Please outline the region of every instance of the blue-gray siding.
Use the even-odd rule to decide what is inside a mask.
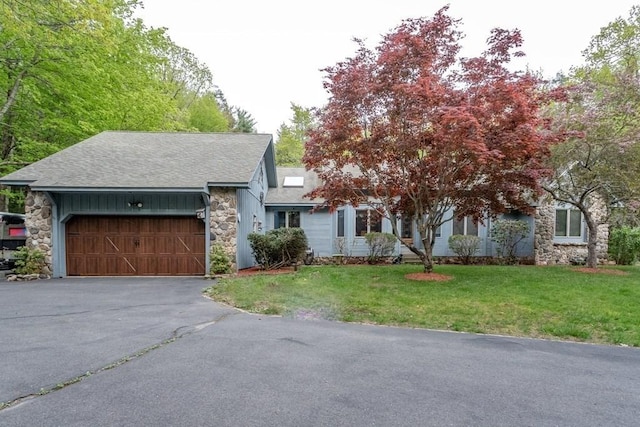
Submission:
[[[295,210],[302,211],[301,224],[309,241],[309,245],[313,248],[316,256],[329,256],[340,253],[336,244],[338,238],[338,217],[337,212],[331,213],[325,210],[311,214],[307,213],[309,209],[295,206],[284,206],[276,207],[272,206],[267,208],[266,223],[266,230],[274,228],[275,213],[279,211],[288,211]],[[356,209],[350,206],[339,209],[344,213],[344,235],[345,245],[344,252],[351,256],[367,256],[369,249],[364,237],[355,235]],[[498,256],[497,244],[491,240],[490,232],[493,220],[488,218],[482,223],[478,224],[478,236],[482,240],[477,256]],[[534,231],[534,218],[523,214],[509,214],[498,217],[506,219],[517,219],[527,222],[530,227],[530,234],[521,241],[518,247],[518,256],[525,257],[532,257],[534,253],[533,241]],[[453,221],[447,221],[441,228],[440,236],[436,237],[433,252],[434,256],[455,256],[456,254],[449,249],[448,239],[453,233]],[[417,247],[422,248],[419,235],[414,224],[412,232],[413,242]],[[390,221],[385,218],[382,222],[382,232],[393,233]],[[409,250],[398,241],[393,255],[400,253],[408,254]],[[444,216],[451,218],[453,212],[449,212]],[[361,206],[357,209],[366,209],[366,206]]]
[[[255,265],[255,260],[252,254],[248,239],[249,232],[259,232],[264,229],[266,221],[264,202],[266,195],[268,186],[267,182],[266,169],[262,166],[257,169],[248,189],[237,189],[238,213],[237,254],[237,264],[239,269],[251,267]]]
[[[54,196],[58,205],[61,220],[65,221],[71,215],[101,214],[118,215],[191,215],[195,216],[197,210],[205,207],[202,194],[189,193],[157,194],[150,193],[144,194],[132,193],[58,193]],[[141,202],[143,207],[127,206],[129,202]]]
[[[282,211],[300,211],[300,226],[303,229],[308,240],[308,245],[314,250],[314,255],[324,257],[333,255],[333,240],[331,231],[333,222],[333,216],[326,209],[311,213],[311,207],[299,207],[293,206],[289,207],[283,206],[267,208],[266,217],[266,224],[265,231],[274,229],[276,213]]]
[[[499,216],[497,219],[503,219],[520,220],[526,222],[529,226],[530,232],[518,245],[517,255],[521,257],[533,257],[534,253],[533,237],[534,235],[534,218],[523,214],[507,214]],[[475,256],[498,256],[498,245],[492,240],[490,231],[494,220],[490,218],[485,218],[484,222],[478,224],[478,236],[481,240],[480,248]],[[453,212],[449,210],[444,217],[450,219],[441,226],[441,231],[440,236],[435,238],[435,242],[433,252],[433,256],[457,256],[449,247],[448,240],[453,233],[453,221],[451,220]],[[413,237],[415,243],[419,249],[423,247],[418,233],[414,224]],[[408,249],[403,248],[402,253],[409,253]]]

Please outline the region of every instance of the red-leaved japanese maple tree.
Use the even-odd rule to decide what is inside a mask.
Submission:
[[[423,261],[425,272],[433,271],[432,249],[437,228],[450,219],[444,215],[453,209],[457,217],[471,216],[478,222],[487,214],[494,215],[514,208],[530,213],[532,199],[540,192],[539,179],[548,172],[543,165],[549,154],[549,144],[553,136],[548,125],[539,116],[539,109],[547,98],[540,90],[539,80],[531,73],[510,71],[507,67],[512,57],[524,55],[516,50],[522,41],[519,31],[493,30],[487,42],[487,49],[480,57],[460,58],[460,21],[447,15],[448,7],[444,7],[431,18],[407,19],[385,36],[375,50],[367,48],[364,42],[357,40],[358,48],[354,56],[325,69],[326,77],[324,85],[330,96],[327,105],[317,113],[319,121],[305,147],[304,164],[320,176],[322,184],[307,196],[323,198],[330,210],[346,204],[367,204],[391,220],[394,234],[401,238],[397,220],[401,215],[413,218],[423,246],[400,240]]]

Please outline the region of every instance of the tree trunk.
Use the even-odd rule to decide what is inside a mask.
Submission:
[[[423,271],[426,273],[432,273],[433,271],[433,262],[432,247],[430,244],[426,244],[424,250],[424,256],[421,258],[423,262]]]
[[[590,213],[588,214],[583,212],[587,224],[588,232],[588,236],[587,247],[588,251],[586,265],[590,268],[597,268],[598,262],[597,244],[598,234],[598,225]]]

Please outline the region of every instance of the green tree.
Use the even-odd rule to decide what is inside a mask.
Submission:
[[[194,129],[201,132],[224,132],[229,130],[229,122],[228,118],[220,109],[214,93],[209,92],[195,98],[187,110],[188,114],[188,125],[190,129]]]
[[[156,58],[150,51],[150,34],[139,21],[132,19],[132,13],[138,2],[123,0],[88,0],[80,2],[69,0],[55,1],[36,0],[28,2],[7,0],[0,4],[0,44],[3,48],[0,52],[0,85],[5,96],[0,99],[0,159],[4,173],[49,154],[105,129],[156,129],[161,127],[170,106],[153,71]]]
[[[304,154],[304,146],[308,138],[308,132],[313,126],[312,110],[308,108],[304,108],[294,103],[291,103],[291,108],[293,115],[289,125],[282,123],[278,131],[276,147],[276,158],[278,166],[288,166],[293,167],[298,166],[302,166],[302,158]]]
[[[554,172],[553,178],[544,185],[544,189],[557,200],[580,210],[586,222],[588,231],[588,250],[587,265],[592,268],[597,267],[597,242],[599,226],[609,221],[610,207],[617,206],[628,208],[637,207],[640,200],[640,146],[637,142],[640,135],[640,80],[638,51],[640,53],[640,7],[634,5],[627,19],[619,18],[605,27],[593,39],[585,51],[586,65],[573,71],[572,75],[563,81],[569,95],[566,102],[554,106],[552,113],[555,122],[563,128],[567,137],[553,148],[550,165]]]
[[[255,133],[256,131],[255,127],[256,123],[255,119],[246,110],[239,108],[233,108],[233,122],[232,131],[242,133]]]
[[[202,63],[194,54],[187,49],[177,45],[169,38],[163,30],[154,30],[152,49],[154,54],[157,58],[155,74],[161,83],[163,92],[176,104],[176,108],[168,111],[171,115],[165,124],[165,129],[170,130],[211,132],[228,131],[233,123],[233,117],[228,111],[228,107],[222,93],[213,83],[213,74],[206,64]]]
[[[222,93],[213,83],[212,71],[188,50],[177,45],[169,38],[165,28],[147,28],[141,20],[134,18],[134,11],[143,4],[138,0],[30,0],[3,0],[0,4],[0,127],[0,176],[8,173],[104,130],[171,131],[175,130],[226,131],[239,122],[247,130],[255,124],[246,112],[236,121]]]

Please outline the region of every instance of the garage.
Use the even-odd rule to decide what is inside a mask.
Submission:
[[[72,276],[160,276],[205,275],[205,227],[203,221],[192,217],[166,216],[75,216],[66,223],[66,257],[67,275]]]
[[[139,276],[170,275],[208,276],[212,265],[209,252],[212,245],[220,245],[229,259],[232,271],[253,266],[255,262],[248,240],[249,234],[262,228],[266,218],[265,199],[269,190],[278,186],[273,138],[268,134],[105,131],[70,146],[46,158],[1,177],[0,184],[24,191],[26,245],[42,252],[45,264],[40,271],[53,277],[78,276]]]

